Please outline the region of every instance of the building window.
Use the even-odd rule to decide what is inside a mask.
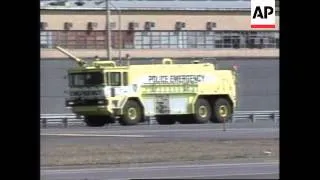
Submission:
[[[40,47],[43,48],[53,48],[53,43],[52,39],[53,35],[52,37],[52,32],[48,31],[42,31],[44,32],[40,32]]]
[[[279,31],[120,31],[113,31],[111,35],[112,48],[131,49],[186,49],[184,48],[193,49],[228,49],[251,48],[279,48]],[[57,45],[72,49],[106,49],[106,35],[105,31],[93,31],[89,33],[86,31],[49,31],[41,31],[40,38],[42,48],[52,48]]]

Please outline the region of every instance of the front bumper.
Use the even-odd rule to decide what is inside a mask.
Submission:
[[[94,116],[100,115],[103,116],[112,116],[112,112],[108,110],[107,106],[75,106],[71,108],[72,112],[76,114],[87,116],[91,115]]]
[[[70,109],[74,113],[82,115],[100,115],[117,116],[121,115],[121,102],[118,100],[110,98],[106,99],[100,99],[80,100],[73,100],[67,99],[65,102],[66,107]]]
[[[67,109],[68,107],[74,113],[82,115],[110,115],[111,113],[108,109],[108,100],[104,99],[85,99],[87,100],[81,99],[71,100],[69,99],[65,101],[65,105]]]
[[[68,107],[72,107],[89,106],[108,106],[109,103],[108,100],[104,99],[81,99],[69,100],[69,99],[65,101],[65,106]]]

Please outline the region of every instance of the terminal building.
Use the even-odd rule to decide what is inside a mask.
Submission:
[[[106,0],[41,0],[41,21],[40,26],[41,54],[42,58],[61,58],[65,56],[53,48],[57,45],[69,49],[80,57],[92,57],[96,55],[102,57],[106,57],[106,34],[107,24],[112,31],[111,36],[112,58],[121,58],[128,54],[132,57],[203,57],[247,55],[274,56],[278,56],[279,44],[279,10],[277,6],[276,14],[276,29],[252,29],[250,26],[250,0],[110,0],[109,4],[111,11],[110,22],[107,23],[106,8]]]

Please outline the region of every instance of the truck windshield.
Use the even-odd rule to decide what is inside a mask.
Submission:
[[[104,77],[102,72],[85,72],[83,73],[73,73],[69,74],[69,86],[74,87],[85,86],[89,86],[102,85],[104,82]]]

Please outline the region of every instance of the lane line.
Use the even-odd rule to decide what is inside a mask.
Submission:
[[[125,130],[116,130],[108,131],[108,129],[97,129],[97,131],[89,129],[75,130],[75,132],[88,133],[100,133],[99,131],[103,132],[104,133],[141,133],[146,132],[144,133],[152,132],[156,132],[154,133],[161,132],[196,132],[213,131],[225,133],[230,132],[230,131],[233,132],[241,131],[246,132],[262,132],[266,131],[269,132],[271,131],[278,132],[279,130],[275,128],[232,128],[228,129],[225,131],[224,132],[222,128],[220,129],[176,129],[152,130],[147,130],[143,129],[139,130],[129,130],[131,129]],[[73,130],[68,129],[68,133],[69,132]],[[63,131],[65,130],[58,129],[58,130]]]
[[[137,137],[135,138],[144,137],[148,137],[150,136],[141,135],[137,135],[121,134],[123,135],[119,134],[114,134],[116,135],[108,134],[72,134],[74,133],[70,134],[62,134],[56,133],[58,134],[50,133],[42,133],[39,135],[44,136],[59,136],[76,137]]]
[[[116,168],[92,168],[72,169],[66,169],[46,170],[40,170],[46,174],[53,174],[74,173],[78,173],[85,172],[90,173],[104,171],[115,171],[119,170],[134,171],[157,170],[160,170],[174,168],[195,168],[214,167],[227,168],[235,166],[248,167],[252,166],[253,165],[263,167],[271,166],[279,164],[279,162],[275,161],[273,162],[260,162],[254,163],[256,162],[250,163],[232,163],[206,164],[201,164],[183,165],[179,165],[159,166],[155,166],[135,167],[130,167],[124,168],[126,167]]]
[[[212,174],[205,175],[185,176],[166,176],[147,178],[140,178],[130,177],[130,179],[139,179],[143,180],[164,179],[176,179],[191,178],[195,178],[195,179],[199,178],[203,178],[220,177],[238,176],[249,176],[266,175],[279,175],[279,173],[275,172],[271,173],[243,173],[225,174],[220,174],[216,175]],[[107,179],[110,180],[126,180],[129,178],[115,178],[113,179]],[[252,179],[256,179],[256,176],[255,178]]]
[[[42,136],[63,136],[68,137],[66,136],[73,137],[138,137],[159,137],[164,135],[166,137],[171,134],[155,134],[158,133],[165,133],[165,131],[156,131],[150,132],[142,131],[138,133],[140,134],[134,134],[139,132],[120,132],[122,131],[114,132],[87,132],[83,131],[85,132],[66,133],[62,132],[49,133],[43,132],[39,134]],[[211,131],[214,134],[218,135],[222,135],[229,134],[230,136],[230,133],[239,135],[243,134],[248,135],[259,133],[280,133],[277,131],[232,131],[228,133],[228,131],[219,133],[218,131]],[[177,133],[176,136],[184,135],[189,132],[189,133],[193,133],[196,131],[174,131],[171,133]],[[199,134],[207,133],[210,132],[210,131],[206,131],[202,132],[200,130]],[[150,136],[149,133],[153,133]],[[149,134],[147,135],[141,135],[143,134]],[[180,134],[183,133],[185,133],[184,134]]]

